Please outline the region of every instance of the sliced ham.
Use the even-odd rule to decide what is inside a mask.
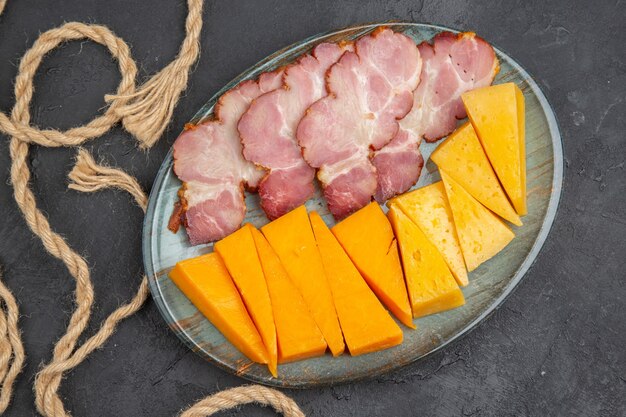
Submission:
[[[406,191],[416,183],[419,177],[423,163],[419,148],[422,138],[429,142],[435,141],[449,134],[455,129],[457,120],[467,117],[461,98],[461,93],[491,84],[499,69],[498,62],[493,49],[488,43],[473,33],[452,34],[444,31],[432,40],[432,45],[425,41],[418,46],[423,63],[420,83],[414,94],[414,101],[412,109],[400,122],[400,128],[392,141],[376,153],[372,159],[372,164],[376,167],[378,180],[375,197],[377,201],[382,202]]]
[[[413,90],[417,87],[421,69],[420,54],[414,42],[406,36],[386,28],[382,28],[356,41],[354,52],[346,52],[330,69],[327,76],[327,88],[329,95],[314,103],[307,111],[297,127],[297,138],[306,161],[313,167],[319,169],[317,175],[322,184],[329,209],[338,220],[365,205],[369,202],[377,187],[376,171],[370,160],[370,151],[382,149],[398,132],[398,121],[410,111],[413,103]]]
[[[267,174],[259,184],[260,205],[269,219],[272,220],[301,205],[312,196],[314,190],[313,183],[315,172],[304,160],[295,136],[297,125],[310,105],[326,95],[325,75],[329,67],[336,62],[346,50],[352,50],[352,44],[341,44],[323,43],[315,47],[311,54],[306,54],[285,69],[282,88],[266,93],[255,99],[239,121],[238,127],[243,147],[244,158],[264,168]]]
[[[241,83],[221,96],[214,110],[214,119],[195,126],[189,126],[177,139],[174,144],[174,171],[183,184],[179,193],[180,203],[175,209],[169,225],[171,229],[178,229],[177,218],[184,224],[191,244],[194,245],[218,240],[235,231],[241,224],[245,216],[244,188],[255,189],[264,175],[263,171],[243,158],[241,144],[237,128],[237,123],[252,101],[260,95],[280,87],[282,83],[282,70],[262,74],[257,81],[248,80]]]
[[[375,195],[376,200],[381,203],[398,194],[405,192],[417,182],[424,164],[423,158],[419,149],[420,137],[410,130],[406,130],[401,127],[392,141],[381,149],[375,152],[371,162],[375,166],[377,174],[377,185]]]

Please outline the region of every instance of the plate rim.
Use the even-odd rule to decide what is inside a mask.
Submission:
[[[333,381],[315,382],[295,382],[284,381],[279,378],[263,378],[252,374],[240,373],[228,363],[223,362],[219,358],[201,353],[197,345],[178,324],[164,299],[157,281],[148,237],[152,234],[152,220],[158,195],[165,176],[171,170],[173,147],[171,146],[159,168],[152,185],[149,195],[147,208],[142,227],[142,257],[151,295],[162,317],[168,326],[185,345],[205,360],[232,374],[252,382],[281,388],[304,389],[358,382],[382,376],[422,360],[468,335],[502,306],[517,288],[537,259],[553,227],[560,204],[563,187],[564,163],[562,136],[557,117],[554,109],[536,80],[531,73],[507,52],[489,41],[495,51],[509,58],[512,64],[528,82],[529,87],[538,99],[548,124],[553,152],[553,169],[552,190],[543,221],[533,244],[523,261],[498,297],[482,312],[453,336],[432,349],[427,353],[390,366],[379,372],[368,375],[348,376]],[[288,45],[274,52],[241,72],[209,98],[190,120],[191,124],[203,119],[209,103],[213,102],[233,86],[247,78],[246,74],[263,71],[274,58],[296,47],[304,48],[323,37],[361,29],[367,31],[382,26],[406,26],[425,27],[441,31],[461,32],[461,30],[437,24],[400,21],[378,22],[352,25],[339,29],[319,33]]]

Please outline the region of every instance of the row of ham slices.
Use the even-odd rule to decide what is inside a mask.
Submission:
[[[187,127],[174,144],[174,171],[183,184],[179,193],[180,200],[170,221],[170,229],[177,231],[180,224],[184,224],[192,245],[219,240],[239,228],[245,216],[244,190],[258,191],[262,207],[269,219],[275,219],[306,202],[313,195],[315,175],[322,185],[329,209],[338,221],[375,199],[381,202],[406,191],[417,182],[424,162],[419,150],[420,140],[435,141],[449,134],[456,126],[456,120],[467,117],[460,96],[464,92],[491,84],[498,70],[498,62],[492,47],[473,33],[453,34],[446,31],[417,46],[409,37],[386,28],[379,29],[351,43],[322,43],[290,65],[262,75],[255,81],[244,81],[223,95],[216,106],[213,119],[198,125]]]

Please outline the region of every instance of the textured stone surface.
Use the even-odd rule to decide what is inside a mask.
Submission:
[[[206,4],[201,58],[191,78],[190,88],[178,106],[169,132],[148,154],[136,150],[134,140],[119,128],[87,145],[97,157],[131,172],[148,190],[162,159],[184,122],[219,88],[238,73],[279,48],[313,34],[355,23],[390,19],[431,22],[474,31],[508,52],[534,75],[554,107],[562,130],[566,160],[565,181],[560,209],[548,241],[524,281],[501,308],[468,336],[425,360],[372,382],[290,393],[309,416],[449,416],[626,416],[626,238],[626,118],[626,37],[623,24],[626,10],[624,2],[545,1],[507,2],[499,7],[488,1],[262,1],[210,1]],[[61,390],[70,411],[77,416],[171,416],[190,403],[214,391],[245,383],[209,365],[186,349],[166,327],[153,303],[149,302],[142,311],[124,323],[106,345],[68,375]],[[74,150],[33,148],[31,155],[33,184],[40,207],[47,212],[54,229],[66,236],[73,247],[86,256],[92,268],[97,299],[90,332],[117,305],[132,296],[141,274],[140,234],[142,214],[125,193],[108,191],[86,196],[66,189],[66,176],[72,164]],[[186,9],[182,0],[163,0],[150,2],[108,1],[10,1],[0,22],[0,110],[9,112],[13,103],[12,85],[19,59],[40,32],[72,20],[106,24],[129,43],[145,77],[172,60],[182,38]],[[74,283],[61,263],[46,255],[23,221],[13,201],[9,178],[8,138],[0,136],[0,262],[5,268],[5,280],[20,302],[22,330],[28,358],[8,416],[35,416],[31,383],[40,364],[49,360],[53,343],[63,334],[71,309]],[[116,65],[102,47],[75,42],[49,54],[35,80],[37,91],[31,108],[35,124],[63,128],[88,121],[104,105],[103,94],[113,90],[119,80]],[[271,411],[248,406],[222,415],[272,415]]]

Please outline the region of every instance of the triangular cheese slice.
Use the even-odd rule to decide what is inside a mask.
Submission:
[[[324,338],[301,295],[292,282],[276,254],[260,231],[252,227],[251,230],[265,277],[273,309],[274,321],[276,326],[278,349],[278,362],[283,363],[323,355],[327,346]]]
[[[496,216],[482,205],[448,175],[444,171],[440,171],[453,214],[457,232],[467,267],[471,271],[475,269],[481,264],[492,257],[505,247],[514,237],[514,233]]]
[[[261,228],[264,235],[280,259],[289,276],[302,295],[329,347],[334,356],[340,355],[345,349],[344,341],[332,297],[331,291],[318,248],[311,227],[305,206],[300,207],[284,215]]]
[[[462,99],[472,124],[501,183],[519,215],[527,214],[525,179],[526,173],[525,138],[523,95],[517,86],[513,83],[506,83],[472,90],[463,94]]]
[[[463,256],[457,235],[451,210],[446,195],[443,183],[440,181],[394,198],[388,204],[389,208],[396,205],[418,226],[427,237],[438,249],[446,261],[452,273],[460,286],[468,285],[468,278]]]
[[[196,307],[234,346],[251,360],[255,362],[264,364],[268,363],[268,353],[235,285],[232,280],[220,256],[216,253],[212,253],[178,262],[168,275],[176,285]]]
[[[353,356],[385,349],[400,344],[403,339],[403,334],[400,328],[381,304],[358,271],[335,237],[328,228],[317,212],[311,212],[310,219],[314,233],[329,280],[337,312],[347,346]]]
[[[432,154],[430,158],[439,168],[447,173],[476,199],[488,208],[505,219],[518,226],[523,224],[508,200],[492,168],[473,127],[470,123],[466,123],[450,135],[446,140],[442,142]]]
[[[466,303],[463,294],[439,251],[428,239],[415,223],[410,220],[402,211],[394,206],[389,210],[388,215],[398,241],[408,291],[414,317],[419,317],[433,314],[458,307]]]
[[[372,202],[339,223],[332,228],[332,232],[374,292],[385,306],[407,327],[414,328],[411,311],[397,248],[397,244],[390,224],[381,208],[376,202]]]
[[[277,349],[276,332],[271,302],[268,291],[266,282],[251,232],[252,225],[246,224],[238,230],[215,244],[214,249],[222,258],[239,291],[250,314],[261,336],[269,355],[268,367],[273,376],[277,377]]]

